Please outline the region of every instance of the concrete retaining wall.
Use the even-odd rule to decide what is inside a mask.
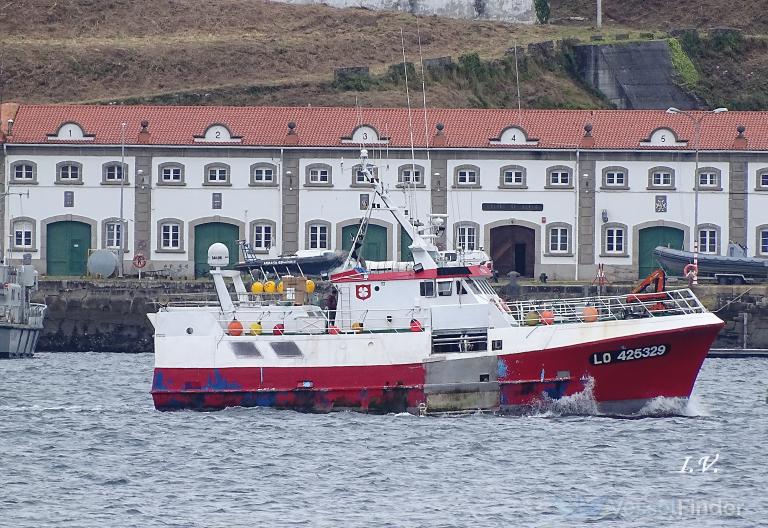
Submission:
[[[378,10],[389,10],[406,12],[418,15],[435,15],[453,18],[468,19],[483,19],[532,24],[536,21],[533,0],[273,0],[271,1],[292,4],[323,4],[338,8],[361,7]]]
[[[665,109],[672,107],[683,109],[697,109],[697,101],[675,83],[675,71],[671,62],[669,44],[664,40],[657,41],[616,44],[577,45],[573,47],[577,66],[577,73],[583,82],[604,95],[618,109]]]

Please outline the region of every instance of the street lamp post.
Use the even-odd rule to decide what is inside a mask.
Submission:
[[[698,265],[699,243],[699,234],[698,229],[699,223],[698,219],[700,178],[699,177],[699,156],[701,132],[701,126],[705,117],[710,114],[716,114],[729,111],[725,108],[718,108],[703,112],[696,117],[691,113],[670,106],[666,112],[672,114],[678,114],[683,115],[692,121],[694,125],[694,138],[695,158],[694,181],[694,218],[693,241],[693,270],[692,285],[698,285]]]
[[[124,186],[126,173],[124,160],[125,156],[125,146],[126,124],[124,121],[121,125],[121,157],[120,172],[121,176],[120,181],[120,190],[119,194],[120,198],[118,235],[119,234],[118,244],[119,268],[118,267],[119,278],[124,278],[124,265],[123,261],[124,257],[124,199]]]

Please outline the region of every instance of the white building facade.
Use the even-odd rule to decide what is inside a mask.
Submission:
[[[99,248],[122,252],[126,274],[137,273],[132,263],[138,255],[149,261],[143,271],[190,277],[205,274],[207,246],[219,240],[236,250],[236,240],[246,240],[259,255],[276,256],[302,250],[347,249],[374,192],[359,172],[359,149],[367,148],[378,176],[413,219],[424,221],[429,213],[447,214],[446,230],[439,241],[445,249],[486,249],[501,275],[515,270],[523,276],[591,280],[602,263],[610,280],[635,280],[656,268],[651,251],[658,245],[690,250],[697,239],[702,253],[725,254],[729,241],[745,246],[750,256],[768,256],[768,139],[751,135],[768,114],[745,112],[704,116],[700,145],[694,145],[693,118],[656,111],[571,111],[433,110],[411,133],[407,111],[391,109],[295,108],[22,106],[5,103],[2,110],[3,256],[16,261],[28,253],[42,274],[71,276],[84,274],[88,255]],[[387,210],[374,210],[363,256],[370,260],[407,260],[409,242]]]

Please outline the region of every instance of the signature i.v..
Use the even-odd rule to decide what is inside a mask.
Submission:
[[[718,473],[718,468],[713,467],[719,458],[719,453],[715,453],[713,457],[707,455],[699,458],[697,464],[694,464],[693,467],[689,467],[689,464],[694,457],[689,456],[685,457],[684,463],[679,471],[681,473],[693,473],[699,469],[695,466],[699,467],[701,473],[708,473],[706,472]]]

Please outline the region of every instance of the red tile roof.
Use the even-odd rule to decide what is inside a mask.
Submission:
[[[63,123],[75,122],[95,137],[86,144],[121,144],[121,123],[127,123],[126,144],[137,144],[142,121],[149,121],[150,145],[201,145],[193,140],[213,124],[225,124],[234,136],[242,136],[242,142],[225,145],[282,146],[292,144],[286,140],[289,122],[295,121],[299,147],[326,147],[343,146],[342,137],[348,137],[359,124],[372,125],[381,135],[390,137],[389,147],[410,147],[408,109],[307,107],[120,106],[54,105],[21,105],[16,113],[13,134],[5,139],[11,144],[49,143],[48,134],[54,134]],[[540,140],[536,146],[522,145],[512,148],[571,148],[584,142],[584,124],[591,123],[595,149],[660,149],[640,145],[656,128],[669,127],[683,141],[688,141],[688,147],[664,147],[664,149],[691,149],[694,141],[694,125],[687,116],[668,114],[662,110],[552,110],[466,109],[428,109],[429,144],[433,143],[437,122],[445,125],[445,148],[489,148],[491,138],[497,138],[504,128],[513,125],[523,128],[530,137]],[[705,116],[700,147],[705,150],[732,150],[739,125],[745,125],[748,150],[768,150],[768,112],[729,112]],[[414,108],[412,112],[414,138],[417,148],[425,145],[424,109]]]

